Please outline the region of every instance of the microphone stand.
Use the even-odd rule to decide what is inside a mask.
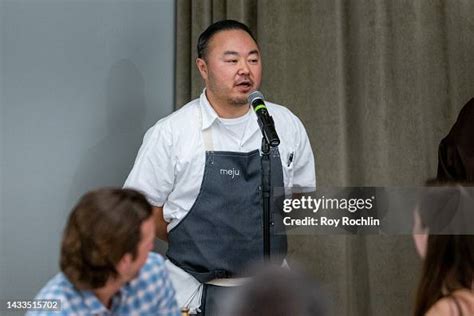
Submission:
[[[264,98],[260,91],[253,91],[248,97],[248,101],[255,111],[260,129],[262,133],[262,140],[261,149],[262,153],[261,158],[262,186],[261,184],[263,213],[263,244],[264,262],[266,263],[270,262],[271,243],[270,236],[271,238],[270,229],[272,225],[271,220],[271,209],[270,211],[272,189],[271,178],[271,165],[270,152],[271,147],[276,147],[281,143],[276,132],[273,119],[269,114],[264,102]]]
[[[269,264],[270,260],[270,251],[271,247],[270,238],[270,226],[271,216],[270,209],[271,187],[271,170],[270,149],[270,145],[264,136],[262,139],[261,151],[262,150],[261,162],[262,178],[262,188],[263,216],[263,238],[264,262]]]

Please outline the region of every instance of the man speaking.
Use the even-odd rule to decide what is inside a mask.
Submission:
[[[199,37],[197,67],[205,83],[205,88],[199,99],[194,100],[160,121],[147,131],[132,170],[124,186],[142,190],[154,207],[157,225],[157,236],[169,243],[167,264],[173,284],[176,288],[178,305],[190,308],[191,312],[203,315],[213,315],[218,294],[240,284],[245,276],[245,268],[250,264],[263,261],[262,184],[261,157],[260,151],[262,136],[256,116],[248,102],[248,96],[260,87],[262,72],[261,54],[257,42],[247,26],[237,21],[225,20],[210,25]],[[270,151],[272,187],[315,187],[314,158],[306,132],[300,120],[286,108],[266,101],[266,107],[273,118],[280,145]],[[273,212],[271,219],[271,257],[285,258],[287,245],[286,236],[275,232],[283,224],[276,218],[279,212]]]

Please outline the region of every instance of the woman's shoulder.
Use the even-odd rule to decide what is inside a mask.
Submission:
[[[461,289],[463,290],[458,290],[443,298],[439,300],[430,308],[426,314],[428,316],[457,316],[474,315],[474,292],[467,289]],[[459,313],[459,308],[462,312],[462,314]]]

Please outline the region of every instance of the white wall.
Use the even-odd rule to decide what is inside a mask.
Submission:
[[[172,111],[174,74],[174,1],[168,0],[0,0],[0,96],[1,112],[0,174],[1,178],[0,265],[0,299],[30,299],[58,269],[59,244],[63,227],[69,211],[82,193],[94,187],[106,185],[121,186],[131,167],[145,131],[159,119]]]

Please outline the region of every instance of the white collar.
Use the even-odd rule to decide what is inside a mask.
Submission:
[[[206,89],[204,88],[202,94],[201,92],[199,103],[202,116],[202,125],[201,129],[204,130],[210,127],[219,117],[209,102],[206,96]],[[256,121],[257,118],[255,112],[249,109],[252,113],[252,118],[250,119],[255,121],[248,125],[250,130],[246,131],[246,134],[251,135],[257,130],[260,129]]]
[[[200,101],[199,101],[201,113],[202,115],[202,130],[206,129],[212,125],[218,118],[218,115],[210,104],[206,96],[206,89],[204,89],[200,96]]]

